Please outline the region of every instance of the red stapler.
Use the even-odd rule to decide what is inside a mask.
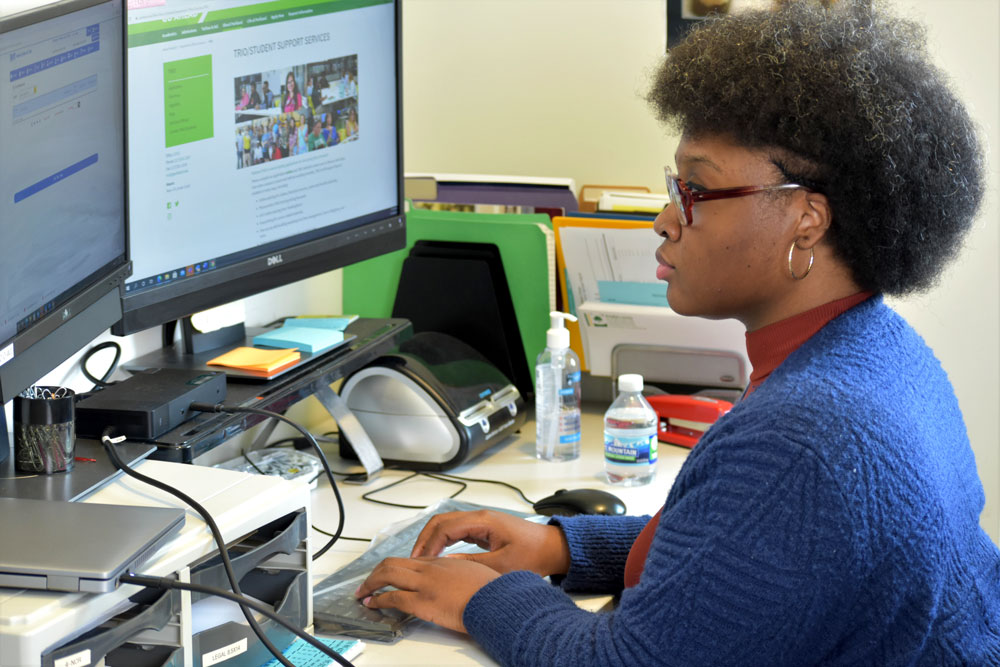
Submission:
[[[645,397],[657,413],[659,418],[657,432],[659,441],[691,448],[695,445],[702,434],[716,421],[731,409],[733,404],[727,401],[704,396],[674,395],[656,395]]]

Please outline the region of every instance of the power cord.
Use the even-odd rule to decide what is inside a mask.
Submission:
[[[207,594],[220,597],[234,602],[240,605],[247,614],[248,607],[260,613],[283,626],[342,665],[353,667],[352,663],[332,649],[299,628],[275,612],[272,608],[265,604],[219,588],[199,584],[182,582],[165,577],[156,577],[141,575],[121,575],[120,582],[143,586],[149,588],[174,589]],[[281,658],[287,659],[281,654]]]
[[[116,370],[122,354],[122,348],[117,342],[111,341],[106,341],[96,345],[88,350],[83,356],[80,361],[80,369],[85,378],[95,385],[94,390],[110,386],[115,383],[107,382],[111,376]],[[93,355],[105,349],[111,349],[115,350],[113,360],[103,375],[99,379],[91,374],[87,366]]]
[[[270,640],[260,627],[251,611],[249,601],[244,599],[234,572],[223,537],[214,519],[202,505],[183,492],[167,484],[136,471],[122,461],[114,449],[114,445],[124,440],[124,436],[112,438],[113,428],[106,428],[101,438],[104,449],[115,467],[131,477],[177,497],[199,513],[209,528],[218,547],[220,558],[233,592],[239,599],[243,613],[249,625],[261,642],[284,667],[295,667]],[[317,641],[318,646],[324,653],[342,664],[351,664],[330,648]]]
[[[312,559],[316,560],[325,554],[336,542],[342,533],[345,522],[345,511],[343,501],[333,473],[325,456],[314,436],[306,429],[292,420],[277,412],[248,407],[192,402],[188,409],[204,412],[233,414],[238,413],[245,413],[263,415],[284,422],[303,434],[312,446],[324,469],[335,495],[339,512],[339,520],[337,529],[331,539],[313,555]]]
[[[425,509],[429,506],[400,504],[376,499],[371,496],[412,479],[418,476],[422,476],[452,483],[460,484],[461,488],[448,498],[455,498],[468,488],[468,483],[484,483],[500,485],[513,490],[528,504],[533,506],[535,502],[526,497],[522,490],[511,484],[498,480],[465,477],[441,472],[434,473],[417,471],[407,476],[361,495],[363,500],[389,506],[411,509]]]

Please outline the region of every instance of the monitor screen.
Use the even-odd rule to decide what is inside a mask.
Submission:
[[[4,157],[0,162],[0,218],[3,222],[0,249],[0,365],[4,366],[74,317],[78,309],[89,304],[76,298],[97,286],[104,292],[115,291],[125,260],[122,15],[120,0],[65,3],[4,17],[0,22],[0,137]],[[40,377],[112,324],[113,319],[74,344],[76,348],[30,373]],[[14,387],[3,386],[3,396],[6,401]],[[103,294],[94,294],[91,301],[99,300]]]
[[[391,0],[222,0],[208,4],[178,0],[143,0],[129,3],[127,49],[130,242],[134,271],[126,286],[123,320],[114,333],[128,334],[281,285],[403,247],[400,99],[399,5]]]
[[[0,22],[0,180],[0,401],[5,402],[55,368],[119,319],[121,312],[121,286],[128,269],[126,250],[122,0],[74,0],[3,16]],[[0,459],[5,458],[5,447],[0,446]]]

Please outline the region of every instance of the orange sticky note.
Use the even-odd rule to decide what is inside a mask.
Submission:
[[[269,372],[298,360],[301,356],[299,351],[295,349],[263,349],[248,347],[238,347],[207,362],[208,365],[216,365],[251,370]]]

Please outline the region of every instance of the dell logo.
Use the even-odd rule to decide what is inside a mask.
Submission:
[[[281,254],[277,254],[267,258],[267,266],[269,267],[277,265],[282,263],[283,259]]]

